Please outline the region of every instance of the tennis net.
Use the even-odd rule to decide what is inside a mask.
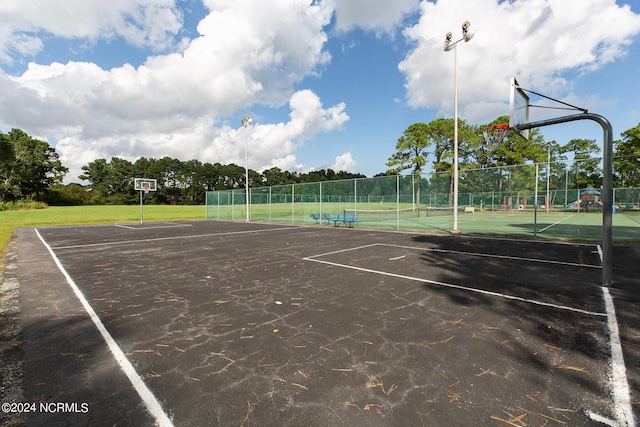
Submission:
[[[414,208],[400,208],[396,209],[392,208],[386,209],[369,210],[363,209],[345,209],[344,213],[348,215],[351,214],[358,216],[358,222],[379,221],[390,221],[395,220],[398,218],[409,218],[418,217],[420,212],[418,207]]]
[[[445,207],[426,207],[424,208],[425,212],[425,216],[436,216],[449,215],[453,215],[453,207],[449,207],[443,206]]]

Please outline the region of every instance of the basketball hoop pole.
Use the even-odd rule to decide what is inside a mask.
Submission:
[[[603,191],[602,195],[603,211],[602,254],[602,287],[608,287],[612,285],[613,268],[612,257],[612,225],[613,203],[613,164],[612,160],[613,146],[613,132],[611,123],[605,117],[595,114],[584,112],[586,113],[573,115],[522,124],[517,124],[513,127],[518,131],[581,120],[591,120],[600,124],[603,130]]]
[[[143,224],[143,190],[140,190],[140,224]]]

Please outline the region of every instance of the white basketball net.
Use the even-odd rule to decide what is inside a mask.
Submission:
[[[484,129],[483,133],[487,147],[492,150],[496,150],[505,139],[508,133],[509,129],[508,125],[498,125],[496,126],[490,126]]]

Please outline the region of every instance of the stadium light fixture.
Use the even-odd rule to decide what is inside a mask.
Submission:
[[[463,37],[455,42],[451,42],[453,36],[449,31],[445,36],[445,44],[444,49],[446,52],[454,50],[454,147],[453,170],[453,227],[451,231],[452,234],[459,234],[458,223],[458,187],[459,181],[458,172],[459,168],[458,161],[459,152],[458,143],[458,87],[457,64],[457,46],[460,41],[468,42],[474,36],[474,32],[470,29],[470,25],[469,21],[465,21],[462,25],[462,31]]]
[[[246,217],[245,221],[250,221],[249,193],[248,162],[247,132],[247,127],[251,125],[252,120],[249,116],[245,116],[241,121],[244,128],[245,138],[245,189],[246,213]]]

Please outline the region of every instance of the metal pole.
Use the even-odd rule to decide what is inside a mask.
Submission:
[[[250,117],[247,116],[241,120],[242,124],[244,128],[245,136],[245,195],[246,213],[246,217],[245,221],[250,221],[250,206],[249,208],[250,200],[249,188],[248,169],[248,157],[247,128],[251,123],[252,121]]]
[[[607,287],[612,286],[613,276],[612,247],[612,225],[613,203],[613,188],[612,184],[613,176],[613,163],[612,159],[613,149],[613,132],[611,124],[605,117],[596,114],[588,113],[584,113],[523,124],[519,124],[514,127],[518,130],[523,130],[552,125],[580,120],[591,120],[600,124],[603,130],[603,192],[602,196],[603,210],[602,253],[602,286]]]
[[[458,141],[458,93],[457,68],[457,46],[460,41],[468,42],[473,36],[473,32],[469,30],[470,26],[469,22],[465,21],[462,25],[463,38],[451,44],[452,33],[447,33],[445,37],[445,43],[444,50],[447,51],[454,50],[454,149],[453,172],[453,210],[453,228],[451,231],[452,234],[460,234],[458,227]]]
[[[400,196],[399,173],[397,176],[396,174],[396,229],[399,230],[400,228],[399,212]]]
[[[550,151],[551,145],[549,142],[547,146],[548,148],[548,154],[546,175],[546,202],[545,200],[546,212],[548,215],[549,211],[550,189]]]
[[[457,43],[454,47],[454,148],[453,171],[453,228],[451,231],[452,234],[459,234],[458,225],[458,157],[459,153],[458,140],[458,86],[457,63]]]
[[[249,191],[248,168],[248,158],[247,135],[247,130],[245,125],[245,181],[246,213],[246,217],[245,221],[250,221],[249,198]]]
[[[143,191],[140,191],[140,224],[143,224]]]
[[[535,165],[535,181],[534,202],[534,238],[538,237],[537,236],[537,211],[538,191],[539,169],[539,165],[537,162]]]

